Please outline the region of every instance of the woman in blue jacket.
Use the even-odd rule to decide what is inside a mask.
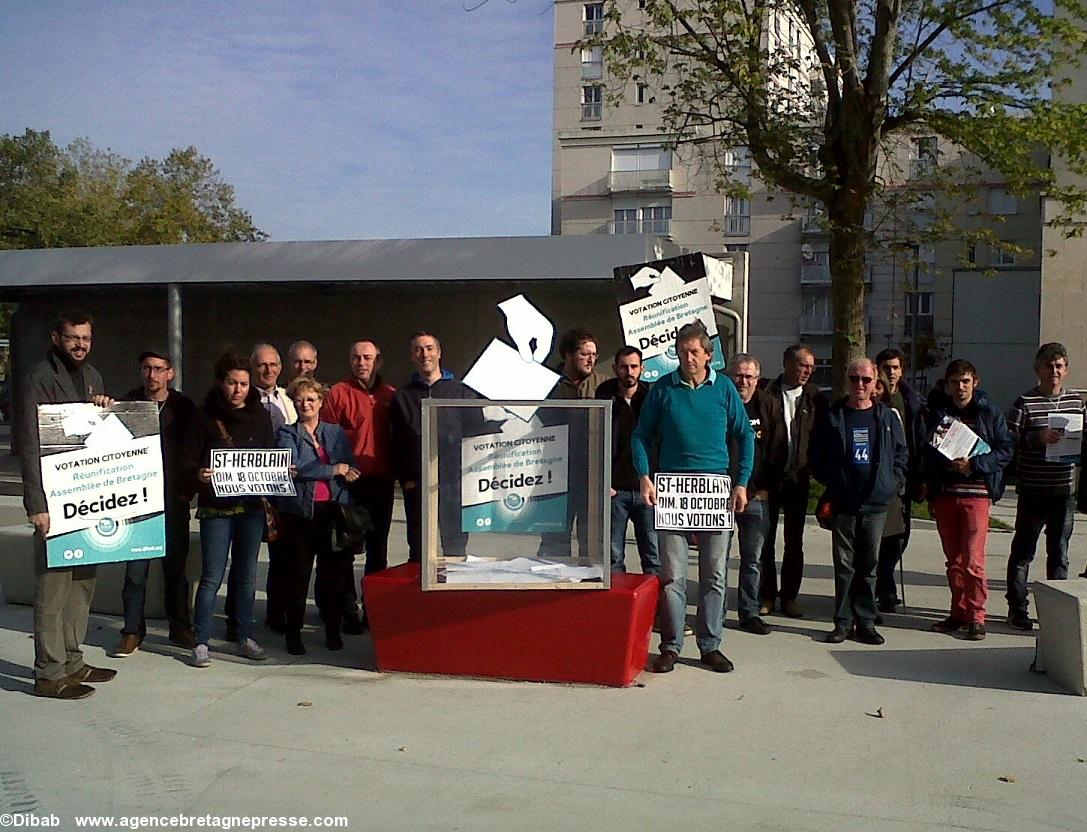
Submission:
[[[279,504],[286,561],[283,568],[283,588],[286,644],[289,654],[302,655],[305,651],[301,636],[311,572],[316,557],[317,573],[315,592],[320,598],[319,608],[336,613],[325,621],[327,647],[333,650],[341,649],[340,617],[347,588],[343,581],[344,570],[332,548],[332,531],[338,503],[350,502],[346,485],[359,477],[349,439],[340,426],[319,421],[319,415],[326,389],[322,383],[302,375],[289,386],[288,391],[298,413],[297,423],[278,428],[278,447],[291,449],[297,496],[281,498]]]

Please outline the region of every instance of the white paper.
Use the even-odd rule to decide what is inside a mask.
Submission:
[[[559,374],[538,363],[523,361],[517,350],[494,338],[463,380],[464,384],[490,399],[541,400],[546,398],[560,378]]]
[[[952,418],[944,420],[937,428],[931,440],[931,445],[948,459],[953,460],[970,457],[973,450],[980,438],[973,430],[960,420]]]
[[[92,448],[101,448],[112,445],[120,445],[132,441],[133,435],[115,414],[109,413],[105,419],[98,423],[84,441],[85,447]]]
[[[450,562],[443,565],[445,583],[564,583],[600,580],[604,578],[602,567],[597,565],[585,566],[570,565],[537,558],[518,557],[507,560],[498,560],[467,556],[464,562]]]
[[[290,449],[262,449],[228,448],[230,449],[211,449],[210,462],[213,491],[216,497],[281,496],[296,496],[296,489],[288,470],[291,460]]]
[[[1050,429],[1062,432],[1062,438],[1057,442],[1046,446],[1046,460],[1051,462],[1070,463],[1078,463],[1081,451],[1083,434],[1083,413],[1049,413],[1048,418],[1048,425]]]
[[[699,531],[723,531],[732,530],[734,523],[733,513],[729,508],[732,489],[731,479],[728,475],[712,474],[688,474],[658,473],[653,477],[658,500],[654,510],[654,521],[656,530]]]

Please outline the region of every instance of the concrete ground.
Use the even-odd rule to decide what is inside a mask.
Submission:
[[[737,663],[733,674],[717,675],[702,669],[689,639],[680,666],[669,675],[645,674],[628,690],[377,673],[369,636],[350,637],[342,653],[325,651],[315,627],[308,628],[306,657],[289,657],[279,637],[257,628],[272,660],[257,665],[214,650],[212,668],[189,668],[186,653],[168,644],[160,621],[140,652],[125,661],[105,657],[119,635],[119,619],[92,616],[86,654],[91,663],[119,669],[119,676],[86,701],[66,703],[32,697],[32,610],[0,606],[0,813],[55,814],[66,831],[82,815],[167,817],[173,815],[346,816],[356,830],[613,830],[654,829],[871,832],[875,830],[1087,830],[1087,700],[1063,694],[1044,676],[1030,673],[1035,638],[1004,625],[1003,574],[1010,535],[990,536],[990,635],[979,644],[927,631],[946,611],[949,599],[936,532],[917,528],[906,556],[906,613],[887,617],[884,646],[825,645],[832,594],[829,533],[810,526],[802,620],[769,617],[775,631],[764,638],[738,631],[730,612],[724,652]],[[1076,573],[1087,561],[1087,523],[1081,522],[1071,552]],[[0,497],[0,524],[22,520],[16,498]],[[395,563],[406,557],[400,519],[392,531]]]

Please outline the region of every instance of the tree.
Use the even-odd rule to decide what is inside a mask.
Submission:
[[[720,189],[744,197],[750,190],[730,175],[730,149],[748,147],[757,175],[769,186],[819,204],[830,239],[831,292],[834,314],[834,365],[839,388],[849,359],[865,354],[863,271],[866,251],[880,239],[865,228],[865,214],[878,204],[901,200],[902,192],[890,193],[896,145],[924,132],[944,137],[1002,175],[1013,192],[1022,195],[1040,188],[1074,214],[1083,211],[1085,191],[1057,181],[1044,156],[1044,149],[1061,154],[1075,173],[1087,172],[1087,104],[1066,103],[1053,96],[1063,66],[1076,66],[1087,49],[1087,8],[1081,0],[1053,0],[1053,15],[1031,0],[643,0],[608,0],[605,30],[579,45],[602,47],[612,81],[608,95],[623,97],[632,82],[650,82],[662,111],[664,128],[677,144],[693,145],[710,163]],[[969,187],[973,164],[942,165],[934,158],[927,173],[930,188]],[[783,23],[800,36],[780,38]]]
[[[0,249],[263,240],[268,236],[253,225],[250,214],[236,207],[233,188],[224,182],[212,162],[192,147],[173,151],[162,161],[146,158],[136,164],[110,151],[96,149],[85,139],[77,139],[64,148],[58,148],[47,131],[26,130],[22,136],[0,135]]]

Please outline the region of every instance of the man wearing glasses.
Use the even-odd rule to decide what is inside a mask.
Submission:
[[[81,644],[86,632],[96,576],[96,566],[47,569],[45,538],[50,528],[50,518],[41,476],[37,405],[88,401],[100,406],[109,406],[113,400],[104,394],[101,374],[86,361],[92,345],[92,318],[82,311],[67,311],[60,314],[51,333],[52,347],[44,360],[34,368],[24,386],[18,426],[25,510],[35,530],[34,540],[36,585],[34,597],[35,695],[60,699],[81,699],[93,694],[94,688],[84,683],[107,682],[117,674],[115,670],[91,667],[84,662]]]
[[[856,640],[869,645],[883,644],[884,639],[876,630],[875,570],[888,504],[897,497],[905,481],[908,463],[908,450],[902,424],[892,410],[874,399],[874,384],[878,370],[869,358],[861,358],[850,362],[847,371],[849,397],[834,403],[816,426],[811,447],[811,465],[814,476],[826,486],[825,497],[830,503],[835,592],[834,629],[825,637],[828,643],[840,643],[850,635],[856,618]]]
[[[140,353],[139,362],[142,385],[126,394],[125,401],[153,401],[158,409],[164,480],[166,544],[162,564],[164,588],[164,605],[169,627],[169,641],[190,650],[196,646],[190,603],[190,586],[185,572],[189,551],[190,495],[182,477],[180,460],[182,443],[197,413],[196,404],[171,386],[177,374],[170,353],[162,348],[150,348]],[[120,641],[110,655],[117,658],[128,658],[138,650],[146,634],[145,606],[150,560],[134,560],[127,563],[122,593],[124,620]]]

